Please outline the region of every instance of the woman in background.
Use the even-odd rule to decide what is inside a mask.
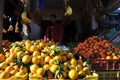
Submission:
[[[52,14],[51,16],[50,14],[50,24],[47,28],[45,33],[44,40],[47,41],[51,40],[55,42],[59,42],[58,43],[63,41],[63,33],[64,35],[62,23],[56,21],[56,15]]]
[[[34,15],[33,13],[32,23],[31,21],[30,26],[29,39],[31,40],[35,40],[42,39],[42,23],[43,21],[42,16],[40,10],[35,10]]]

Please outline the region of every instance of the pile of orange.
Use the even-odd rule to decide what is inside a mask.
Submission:
[[[86,74],[90,74],[90,70],[87,66],[83,67],[83,63],[82,60],[76,60],[74,56],[71,52],[65,51],[58,47],[57,46],[54,42],[51,41],[45,42],[41,40],[32,41],[28,40],[22,40],[24,41],[16,42],[15,42],[11,44],[11,48],[9,50],[2,54],[0,54],[0,79],[7,79],[11,77],[12,76],[21,76],[26,74],[26,73],[30,75],[28,76],[36,76],[48,79],[72,79],[74,80],[80,78],[81,76],[85,76]]]

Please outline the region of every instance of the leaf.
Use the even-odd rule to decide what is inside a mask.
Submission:
[[[60,69],[58,69],[55,74],[54,78],[56,79],[60,72]]]

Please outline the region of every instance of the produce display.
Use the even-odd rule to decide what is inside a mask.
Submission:
[[[37,76],[40,80],[40,78],[53,79],[71,79],[73,80],[83,78],[87,75],[90,75],[91,73],[90,69],[88,65],[83,65],[83,64],[82,60],[78,59],[80,60],[75,59],[74,55],[71,52],[65,51],[58,47],[57,46],[54,42],[51,41],[45,42],[41,40],[32,41],[28,40],[22,40],[24,41],[16,42],[15,42],[10,45],[10,49],[6,51],[5,52],[0,54],[0,79],[7,79],[11,77],[12,76],[22,76],[28,74],[29,77],[35,76],[33,77],[37,78]]]
[[[92,60],[108,60],[113,59],[118,60],[119,58],[120,51],[119,48],[117,48],[110,43],[109,41],[105,40],[102,39],[97,36],[94,36],[90,37],[83,42],[81,42],[74,48],[74,52],[78,55],[82,56],[83,58],[88,59],[88,58]]]

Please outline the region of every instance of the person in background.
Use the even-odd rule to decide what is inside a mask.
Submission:
[[[42,39],[42,23],[43,21],[41,13],[39,9],[35,10],[35,11],[32,18],[32,22],[30,24],[30,31],[28,35],[30,40],[35,40]]]
[[[4,14],[5,14],[7,18],[3,20],[3,22],[4,26],[7,31],[7,33],[4,33],[6,34],[2,36],[6,38],[4,39],[6,39],[12,42],[16,41],[17,38],[15,37],[16,33],[15,35],[15,30],[16,18],[14,13],[18,4],[19,4],[19,0],[5,0],[4,3]]]
[[[75,21],[71,19],[71,16],[65,15],[67,16],[63,16],[63,27],[64,31],[63,44],[66,44],[67,46],[67,43],[73,42],[77,41],[76,40],[77,29]]]
[[[64,35],[62,23],[56,21],[56,15],[52,14],[51,16],[50,14],[50,24],[51,25],[47,26],[47,28],[45,32],[44,40],[47,41],[51,40],[52,41],[59,43],[63,41],[63,33]]]

